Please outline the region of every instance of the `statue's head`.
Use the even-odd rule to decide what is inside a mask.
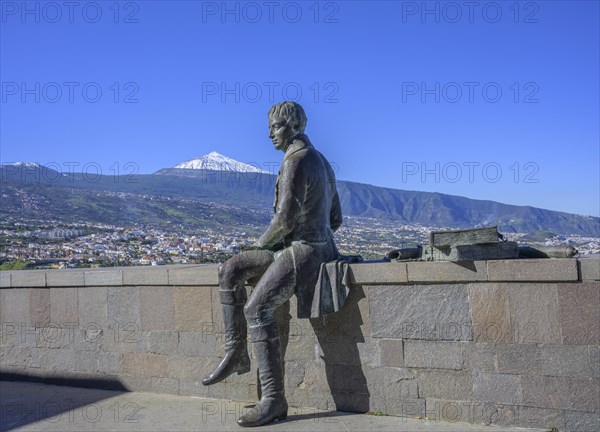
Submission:
[[[290,101],[284,101],[271,107],[268,112],[270,137],[276,149],[285,151],[295,136],[304,132],[307,120],[304,110],[298,103]]]

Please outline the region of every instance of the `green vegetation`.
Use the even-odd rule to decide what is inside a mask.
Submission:
[[[8,261],[4,262],[0,265],[0,271],[19,270],[25,270],[31,267],[34,263],[30,261],[15,261],[11,262]]]
[[[550,239],[557,236],[557,234],[553,232],[546,230],[538,230],[536,231],[528,234],[522,237],[521,241],[542,242],[546,240],[546,239]]]

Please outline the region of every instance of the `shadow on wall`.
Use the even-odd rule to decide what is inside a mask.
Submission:
[[[321,349],[321,357],[325,364],[327,380],[337,410],[363,413],[369,411],[369,403],[370,395],[367,385],[367,381],[362,369],[358,347],[358,343],[364,343],[364,338],[361,328],[363,323],[358,304],[365,296],[362,287],[353,286],[342,309],[338,312],[323,318],[309,319],[314,331]]]
[[[65,412],[79,408],[114,396],[120,393],[130,391],[120,381],[113,379],[80,379],[67,376],[59,376],[47,377],[28,374],[13,373],[0,370],[0,381],[4,381],[0,387],[1,411],[0,432],[7,431],[49,418],[58,418]],[[7,381],[19,381],[34,382],[73,387],[67,390],[64,388],[60,396],[56,396],[56,391],[52,388],[39,389],[39,387],[19,386],[13,386]],[[92,392],[83,390],[78,387],[99,389]]]
[[[336,410],[342,411],[363,413],[369,411],[370,394],[367,385],[367,381],[362,369],[358,344],[365,342],[361,327],[363,323],[358,304],[360,300],[366,297],[363,288],[359,286],[353,286],[343,307],[340,311],[322,318],[310,319],[311,324],[320,348],[320,356],[324,363],[328,385],[336,406]],[[290,336],[290,322],[292,318],[289,300],[276,310],[275,317],[278,324],[281,341],[282,354],[284,359]],[[257,369],[257,391],[259,400],[261,395],[260,382]]]

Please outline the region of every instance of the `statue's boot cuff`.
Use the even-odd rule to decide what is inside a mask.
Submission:
[[[250,326],[249,330],[253,343],[264,341],[267,341],[272,339],[279,338],[279,330],[277,325],[274,322],[273,324],[253,326]]]
[[[235,305],[223,304],[222,306],[225,329],[225,355],[223,359],[213,372],[205,377],[202,381],[202,385],[211,385],[222,381],[233,373],[242,374],[246,373],[250,371],[250,361],[247,348],[247,326],[243,311],[243,305]]]
[[[277,324],[267,324],[269,325],[250,327],[250,331],[258,365],[262,394],[260,401],[244,415],[238,419],[238,425],[245,427],[251,427],[263,425],[276,420],[283,420],[287,418],[288,406],[284,393],[283,372],[284,367]]]
[[[236,305],[241,306],[245,305],[247,299],[246,288],[242,285],[232,289],[220,289],[219,292],[220,301],[222,305]]]

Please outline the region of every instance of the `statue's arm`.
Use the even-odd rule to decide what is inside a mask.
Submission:
[[[299,217],[302,211],[302,205],[306,191],[305,183],[297,164],[289,161],[286,161],[279,179],[279,189],[278,201],[275,215],[266,231],[258,240],[256,246],[262,249],[271,249],[293,231],[296,226]]]
[[[341,206],[338,194],[336,188],[334,195],[330,215],[330,225],[332,230],[335,231],[342,225],[342,215]]]

